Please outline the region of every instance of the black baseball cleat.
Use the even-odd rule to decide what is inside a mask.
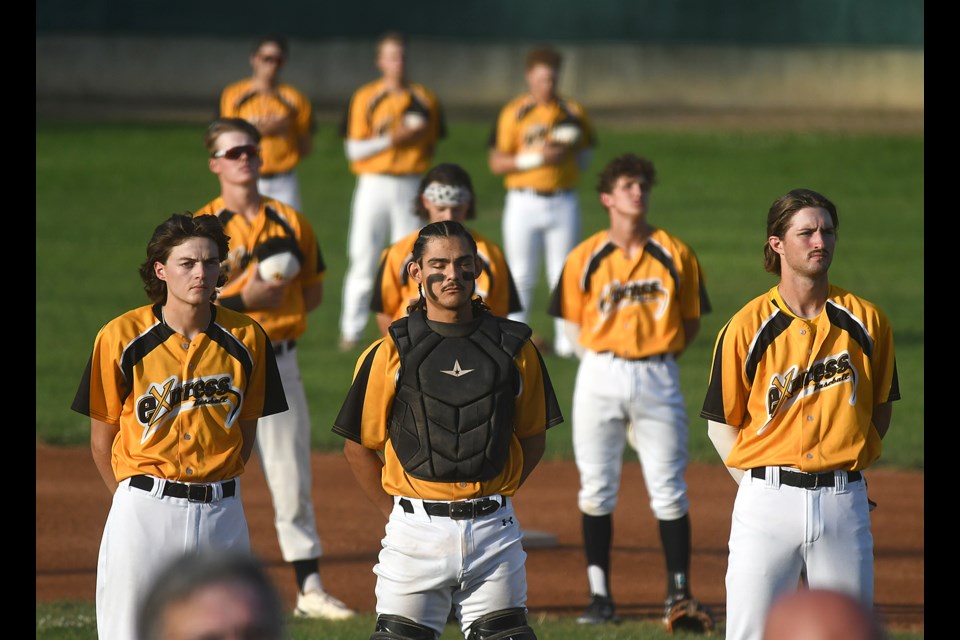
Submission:
[[[610,597],[593,594],[591,597],[591,601],[582,615],[576,619],[579,624],[589,624],[620,623],[620,618],[616,616],[613,602]]]

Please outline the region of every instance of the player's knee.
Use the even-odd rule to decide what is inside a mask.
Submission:
[[[377,619],[375,631],[369,640],[436,640],[439,636],[434,630],[403,616],[384,614],[380,614]]]
[[[597,496],[590,497],[582,496],[578,499],[578,506],[580,511],[584,514],[597,517],[609,515],[614,512],[617,502],[616,496],[611,497]]]
[[[502,610],[487,614],[477,619],[471,624],[467,640],[538,640],[533,630],[527,623],[527,617],[526,610],[522,607]]]
[[[685,495],[676,499],[668,501],[664,501],[652,500],[650,504],[652,512],[657,519],[667,521],[676,520],[685,516],[689,510],[689,502]]]

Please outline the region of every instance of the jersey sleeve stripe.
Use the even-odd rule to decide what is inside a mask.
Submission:
[[[723,399],[723,347],[729,325],[728,323],[722,330],[716,343],[712,370],[706,396],[700,414],[702,418],[726,423],[727,419],[725,413]]]
[[[364,402],[373,361],[381,344],[376,344],[367,354],[363,362],[360,366],[354,381],[332,427],[334,433],[360,444],[361,440],[361,426]]]

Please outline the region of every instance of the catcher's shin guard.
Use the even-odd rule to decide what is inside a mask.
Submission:
[[[375,632],[370,636],[370,640],[436,640],[438,636],[434,629],[421,625],[410,619],[402,616],[386,614],[380,614],[377,619]]]
[[[538,640],[532,628],[528,626],[525,608],[512,608],[494,612],[480,617],[471,624],[467,640]]]

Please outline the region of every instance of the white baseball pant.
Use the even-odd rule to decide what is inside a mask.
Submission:
[[[523,309],[509,315],[510,319],[527,323],[534,301],[534,293],[540,274],[541,255],[545,255],[546,274],[550,292],[558,284],[566,256],[580,240],[580,216],[578,199],[575,191],[559,191],[549,196],[538,195],[532,190],[511,189],[507,192],[502,225],[503,247],[506,259],[515,282]],[[571,355],[574,349],[566,334],[563,319],[554,319],[554,351],[559,355]]]
[[[381,251],[386,246],[421,228],[423,221],[415,214],[414,203],[419,188],[420,176],[411,174],[399,176],[374,174],[365,174],[358,177],[352,201],[352,207],[348,238],[348,251],[349,265],[344,279],[340,325],[340,335],[347,340],[357,340],[361,338],[370,313],[369,305]]]
[[[289,409],[284,412],[260,418],[257,427],[256,448],[272,498],[275,514],[275,526],[283,559],[287,562],[317,558],[322,555],[322,547],[317,530],[312,495],[311,427],[306,396],[299,368],[296,347],[282,350],[276,358]]]
[[[413,507],[413,513],[407,513],[396,498],[386,527],[378,562],[374,569],[376,576],[377,613],[405,616],[442,634],[451,609],[451,590],[456,589],[452,602],[461,612],[461,629],[465,638],[471,624],[482,615],[510,608],[525,607],[527,592],[525,565],[526,555],[522,545],[522,533],[510,499],[505,506],[491,514],[466,521],[427,515],[421,500],[406,498]]]
[[[865,480],[848,483],[844,472],[835,472],[835,486],[807,489],[782,485],[779,477],[790,472],[777,467],[766,467],[765,478],[756,479],[747,471],[739,486],[732,515],[726,583],[726,640],[762,640],[765,618],[775,598],[796,589],[804,566],[809,587],[840,590],[860,600],[870,609],[873,605],[874,583],[873,542]]]
[[[572,406],[573,421],[572,428],[574,454],[580,476],[579,509],[589,516],[611,515],[617,504],[622,472],[623,451],[628,438],[628,425],[632,432],[629,441],[638,454],[652,511],[658,520],[676,520],[686,515],[689,506],[685,478],[688,456],[687,446],[688,428],[685,405],[680,388],[678,364],[672,355],[643,360],[625,360],[610,354],[587,351],[583,354],[576,377]]]
[[[258,178],[258,190],[260,194],[275,199],[292,207],[302,214],[302,207],[298,177],[295,170]]]
[[[214,549],[250,551],[249,534],[240,494],[240,481],[237,477],[234,497],[219,499],[222,494],[209,503],[191,502],[184,498],[162,497],[165,480],[154,478],[153,488],[149,492],[130,486],[129,478],[121,481],[113,497],[100,545],[97,569],[96,590],[98,640],[129,640],[136,637],[135,628],[137,611],[140,601],[150,587],[155,576],[175,557],[188,552],[200,552]],[[215,493],[220,491],[217,483]]]

